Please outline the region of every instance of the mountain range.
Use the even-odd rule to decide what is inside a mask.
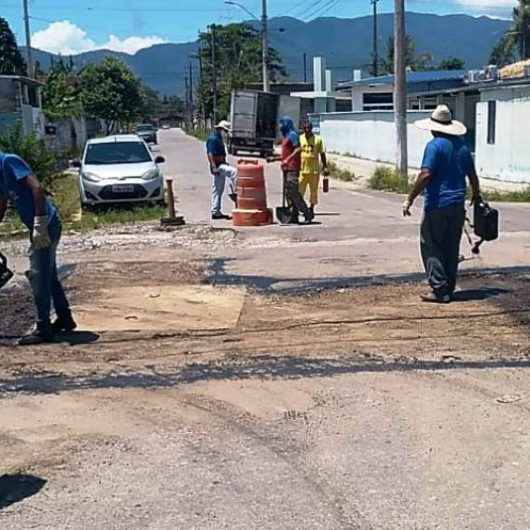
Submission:
[[[269,22],[271,45],[279,50],[291,80],[303,80],[304,71],[303,60],[304,53],[308,58],[308,79],[312,78],[311,57],[324,55],[336,81],[351,80],[353,68],[367,69],[371,61],[372,47],[372,16],[349,19],[327,17],[305,22],[289,17],[271,18]],[[510,21],[464,15],[448,15],[442,16],[409,12],[407,16],[407,32],[415,40],[417,54],[431,53],[434,65],[449,57],[457,57],[464,60],[468,69],[483,67],[487,62],[492,48],[511,25]],[[175,44],[171,43],[155,45],[139,51],[133,55],[105,50],[92,51],[73,56],[74,63],[78,67],[101,60],[106,56],[118,57],[128,64],[143,81],[161,94],[182,94],[184,90],[184,77],[191,55],[197,53],[197,42]],[[393,31],[393,14],[381,14],[379,18],[379,45],[381,57],[386,55],[387,42]],[[54,55],[38,50],[34,50],[35,57],[46,71]]]

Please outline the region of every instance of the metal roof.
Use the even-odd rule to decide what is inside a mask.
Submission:
[[[25,76],[15,75],[0,75],[0,80],[6,79],[7,80],[14,80],[19,81],[37,86],[44,86],[44,83],[31,78]]]
[[[466,74],[465,70],[435,70],[431,71],[410,71],[406,73],[407,84],[426,83],[433,83],[443,81],[462,81],[463,83]],[[379,85],[394,85],[394,75],[385,75],[383,76],[365,78],[358,81],[351,81],[337,84],[337,88],[348,88]]]

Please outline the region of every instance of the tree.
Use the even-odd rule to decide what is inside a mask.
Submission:
[[[159,96],[158,92],[147,86],[143,84],[142,89],[142,101],[141,116],[143,120],[148,121],[153,120],[159,118],[162,112],[163,108],[163,104]]]
[[[414,40],[410,35],[406,35],[405,39],[406,41],[406,47],[405,60],[407,68],[409,68],[414,71],[429,70],[429,66],[432,61],[432,56],[430,53],[418,54],[416,52],[416,46]],[[394,73],[394,37],[390,36],[387,42],[387,55],[386,60],[383,61],[384,70],[388,73]]]
[[[231,90],[242,88],[250,83],[259,83],[262,79],[262,63],[261,40],[260,33],[249,24],[230,24],[226,26],[215,26],[215,41],[216,73],[218,93],[218,104],[219,116],[227,116],[229,111]],[[213,84],[212,53],[212,38],[211,33],[201,33],[199,37],[200,55],[202,63],[202,78],[198,90],[198,96],[201,113],[211,117],[213,111],[213,97],[212,88]],[[274,48],[269,48],[269,69],[271,81],[275,81],[287,75],[279,54]]]
[[[104,120],[106,124],[107,133],[111,133],[120,124],[130,124],[141,114],[143,106],[142,87],[141,82],[123,62],[111,57],[107,57],[99,64],[90,64],[80,73],[81,87],[81,100],[85,110],[90,116]]]
[[[499,41],[492,51],[489,60],[490,64],[496,65],[502,67],[516,62],[516,40],[513,35],[507,33]]]
[[[62,57],[58,61],[54,61],[51,66],[48,75],[47,81],[43,90],[43,109],[48,118],[52,120],[62,120],[72,117],[79,117],[83,111],[81,88],[81,81],[74,69],[73,61],[65,62]]]
[[[463,70],[465,67],[465,61],[461,59],[454,57],[450,57],[448,58],[443,60],[440,64],[439,68],[442,70]]]
[[[492,51],[490,58],[490,63],[502,66],[516,62],[518,60],[524,60],[530,58],[530,0],[519,0],[518,5],[513,11],[513,25],[502,37]]]
[[[513,13],[514,26],[512,30],[515,35],[520,59],[523,60],[530,58],[530,0],[519,0],[519,6],[514,8]]]
[[[57,160],[55,154],[47,148],[44,141],[37,138],[34,132],[26,136],[22,129],[22,124],[19,122],[6,130],[0,137],[0,151],[16,154],[24,159],[30,166],[41,182],[45,185],[49,185],[53,176],[56,172],[57,168]]]
[[[0,75],[27,75],[27,69],[26,64],[18,48],[15,37],[5,19],[0,17]]]

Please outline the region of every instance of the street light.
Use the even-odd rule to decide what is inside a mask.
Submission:
[[[260,21],[259,17],[252,12],[242,4],[241,3],[230,0],[225,0],[225,4],[232,5],[238,7],[253,18],[254,19]]]
[[[267,0],[262,0],[262,15],[261,19],[262,29],[262,67],[263,89],[266,93],[270,91],[270,86],[268,66],[268,30],[267,7]],[[253,18],[259,21],[259,18],[255,15],[242,4],[232,0],[225,0],[225,4],[232,5],[238,7]]]

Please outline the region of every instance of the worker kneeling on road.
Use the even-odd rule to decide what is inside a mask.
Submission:
[[[300,138],[301,160],[301,167],[299,187],[302,197],[305,197],[308,186],[310,193],[310,212],[314,216],[314,210],[318,203],[318,197],[321,167],[320,162],[322,163],[322,171],[324,176],[328,176],[327,161],[323,143],[321,137],[313,134],[313,128],[312,124],[309,120],[304,123],[303,133]]]
[[[31,249],[30,256],[30,271],[28,275],[31,285],[37,310],[36,328],[28,335],[20,339],[19,345],[34,345],[52,341],[56,333],[73,331],[76,327],[62,286],[58,278],[56,262],[56,252],[62,229],[60,218],[54,205],[46,198],[44,190],[26,162],[17,156],[0,152],[0,221],[4,219],[9,199],[30,232]],[[52,325],[50,321],[51,304],[53,302],[57,318]]]
[[[281,159],[281,166],[284,176],[285,193],[292,210],[291,223],[299,223],[299,212],[303,213],[306,223],[311,223],[314,217],[301,194],[299,188],[299,178],[301,166],[301,153],[299,135],[296,131],[292,119],[288,117],[283,117],[279,123],[281,132],[283,137]]]
[[[431,119],[416,121],[418,128],[431,131],[434,138],[426,147],[421,171],[413,188],[403,206],[403,216],[411,216],[410,208],[418,195],[424,191],[424,214],[421,226],[421,253],[432,293],[421,297],[426,302],[450,303],[456,287],[461,241],[465,219],[466,175],[469,179],[472,190],[472,203],[480,198],[480,190],[479,181],[470,151],[461,136],[466,134],[466,127],[461,123],[452,119],[452,114],[447,106],[441,105],[433,113]]]
[[[233,202],[237,205],[237,169],[229,165],[226,160],[227,156],[225,141],[224,136],[228,134],[230,130],[230,123],[227,121],[222,121],[217,124],[207,140],[206,146],[208,159],[213,180],[212,189],[212,220],[229,219],[231,217],[222,213],[222,200],[227,178],[229,189],[229,196]]]

